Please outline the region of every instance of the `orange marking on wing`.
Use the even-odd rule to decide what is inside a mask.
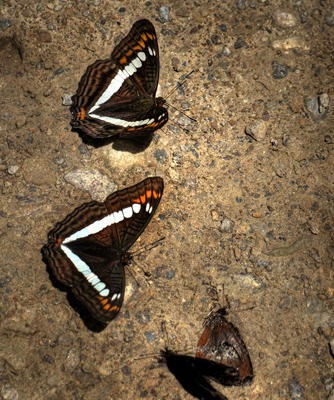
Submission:
[[[138,44],[135,48],[134,46],[134,50],[145,48],[145,42],[142,40],[140,40],[136,43]]]
[[[145,203],[146,199],[146,196],[144,195],[142,196],[140,196],[141,202],[144,203]]]
[[[101,304],[105,306],[108,302],[108,298],[107,298],[103,300],[102,299]]]
[[[85,109],[83,108],[81,108],[79,113],[77,114],[78,118],[80,118],[82,121],[85,117]]]
[[[111,308],[110,307],[109,312],[116,310],[114,311],[118,311],[120,308],[117,306],[115,306]]]
[[[124,55],[119,61],[121,65],[123,65],[127,64],[127,59]]]
[[[142,32],[141,37],[145,42],[147,41],[147,37],[145,33],[143,33]]]
[[[133,199],[133,202],[140,203],[140,199],[138,197],[137,199]]]
[[[145,34],[148,36],[152,41],[154,36],[148,33]]]
[[[134,127],[130,127],[132,128],[128,128],[128,131],[133,131],[137,129]]]
[[[146,193],[147,198],[151,198],[152,194],[152,191],[150,190],[149,189]]]
[[[55,240],[57,241],[53,244],[57,247],[59,247],[62,241],[62,240],[63,239],[59,238]]]
[[[153,189],[153,195],[156,200],[159,196],[159,194],[155,191]]]
[[[126,54],[127,57],[131,56],[133,53],[132,49],[130,49]]]
[[[108,304],[103,307],[103,308],[105,311],[109,311],[109,310],[111,306],[109,303]]]

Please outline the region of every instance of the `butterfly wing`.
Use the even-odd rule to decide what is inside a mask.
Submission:
[[[131,187],[118,192],[108,198],[106,202],[106,205],[109,210],[113,210],[116,204],[120,203],[124,205],[122,212],[122,214],[115,214],[115,219],[123,218],[123,224],[116,224],[111,227],[116,230],[112,233],[119,238],[119,247],[126,252],[131,247],[141,234],[153,216],[160,202],[163,192],[163,180],[159,177],[151,177]]]
[[[168,121],[168,114],[160,98],[158,102],[154,97],[157,89],[159,74],[159,50],[155,30],[152,24],[147,20],[140,20],[135,23],[129,33],[116,47],[112,53],[111,59],[97,61],[92,65],[88,67],[86,72],[81,79],[77,93],[72,97],[73,103],[70,109],[72,113],[72,126],[80,129],[89,136],[103,138],[118,134],[125,137],[133,137],[149,133],[162,127]]]
[[[225,317],[227,311],[223,308],[215,313],[208,321],[198,343],[196,358],[209,361],[203,370],[205,374],[225,385],[239,385],[244,383],[253,379],[253,369],[247,348],[238,330],[232,323],[228,322]],[[233,368],[238,373],[226,374],[225,372],[221,373],[219,365],[221,365]]]
[[[116,316],[120,309],[123,301],[125,285],[125,276],[122,262],[126,259],[126,252],[140,235],[152,217],[160,201],[163,189],[163,179],[157,178],[148,178],[138,184],[114,193],[108,197],[105,203],[91,202],[80,206],[50,231],[48,243],[42,249],[43,257],[58,281],[70,287],[79,301],[83,303],[93,316],[93,317],[102,322],[108,322]]]
[[[129,33],[115,48],[111,57],[117,64],[122,69],[129,73],[131,81],[139,90],[139,92],[151,97],[155,97],[159,79],[159,51],[156,33],[153,24],[149,21],[144,19],[135,22]]]

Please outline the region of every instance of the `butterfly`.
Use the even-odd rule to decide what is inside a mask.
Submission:
[[[120,310],[123,302],[125,286],[125,273],[124,266],[131,259],[128,251],[142,233],[154,214],[160,202],[163,192],[163,180],[159,177],[150,177],[131,187],[116,192],[108,196],[105,202],[94,201],[84,204],[77,208],[51,230],[48,235],[48,242],[42,249],[43,258],[57,280],[66,286],[70,287],[74,295],[86,308],[95,319],[103,323],[107,323],[114,319]]]
[[[237,328],[231,323],[227,321],[225,317],[227,314],[225,306],[211,315],[205,324],[205,327],[198,343],[196,355],[197,363],[197,367],[205,375],[225,385],[241,385],[253,379],[253,368],[247,348]],[[234,368],[237,373],[228,377],[220,372],[221,366]]]
[[[77,92],[72,98],[73,103],[70,109],[72,116],[72,126],[81,130],[85,134],[93,138],[106,138],[117,134],[125,138],[135,138],[149,135],[167,123],[168,119],[168,112],[163,106],[165,102],[161,97],[155,98],[159,77],[159,52],[156,33],[154,27],[150,21],[144,19],[135,22],[129,33],[114,49],[110,59],[98,60],[88,68],[80,81]]]

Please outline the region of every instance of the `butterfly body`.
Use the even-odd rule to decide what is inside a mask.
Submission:
[[[105,323],[110,322],[118,314],[123,302],[125,286],[125,274],[124,267],[131,257],[128,251],[141,234],[151,219],[160,201],[163,191],[163,180],[158,177],[146,179],[138,184],[111,194],[103,204],[95,201],[84,204],[76,209],[50,231],[47,244],[42,249],[43,257],[56,279],[63,284],[69,287],[78,300],[83,304],[96,320]]]
[[[163,107],[164,101],[161,97],[155,98],[159,77],[159,51],[155,29],[149,20],[139,20],[134,24],[129,33],[115,48],[110,59],[97,61],[88,67],[79,84],[77,93],[72,97],[73,103],[70,109],[72,114],[72,126],[81,130],[85,134],[94,138],[104,138],[118,134],[122,137],[133,138],[151,134],[156,130],[162,127],[168,120],[168,111]]]

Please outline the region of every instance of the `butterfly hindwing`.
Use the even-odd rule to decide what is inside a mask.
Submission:
[[[72,113],[72,125],[83,131],[86,135],[97,138],[103,138],[118,134],[123,137],[138,137],[138,135],[147,135],[162,127],[168,120],[167,110],[163,107],[164,99],[155,97],[159,76],[159,51],[155,29],[149,20],[140,20],[135,23],[129,33],[115,48],[110,59],[97,61],[88,67],[79,84],[77,93],[72,97],[73,103],[70,109]]]
[[[226,385],[240,385],[253,379],[253,368],[247,348],[237,328],[231,323],[226,320],[226,308],[221,308],[212,315],[208,320],[198,343],[196,359],[208,361],[208,363],[204,364],[199,361],[198,366],[204,374]],[[219,365],[234,368],[236,372],[231,375],[221,374]]]
[[[71,287],[76,298],[83,303],[94,318],[102,322],[108,322],[116,316],[121,307],[124,295],[125,281],[124,265],[129,259],[128,250],[141,234],[151,219],[160,201],[163,190],[163,181],[159,176],[146,179],[138,184],[111,194],[104,203],[94,201],[83,205],[76,209],[50,231],[47,244],[43,247],[42,252],[45,260],[57,280],[67,286]]]

